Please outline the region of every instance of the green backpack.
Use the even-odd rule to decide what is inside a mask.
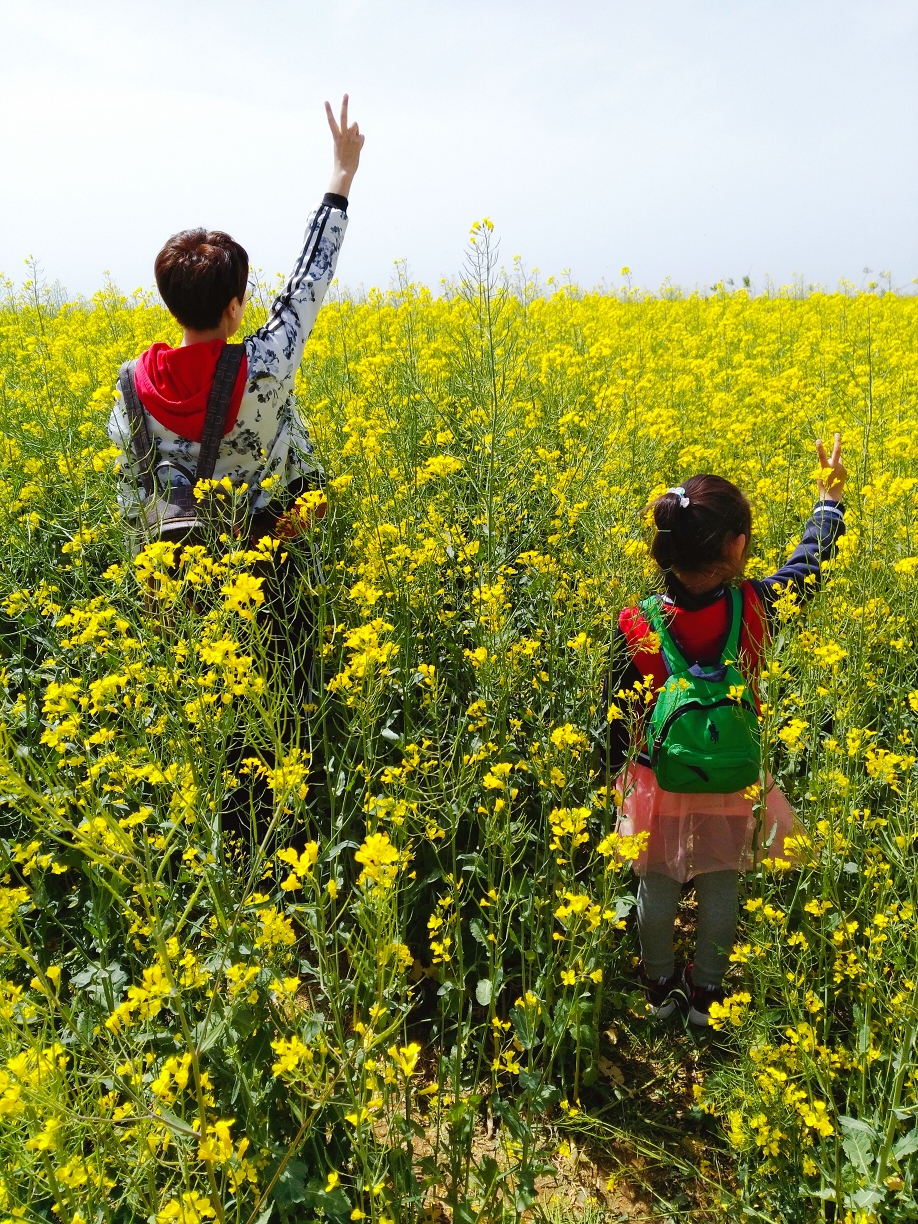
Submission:
[[[659,636],[668,677],[655,702],[650,719],[647,748],[653,770],[661,790],[682,793],[730,793],[742,790],[760,780],[761,750],[757,713],[746,681],[736,666],[742,620],[742,596],[736,588],[728,588],[728,627],[724,648],[718,666],[707,667],[687,661],[666,625],[657,596],[644,600],[640,606],[649,625]],[[732,686],[741,696],[727,696]]]

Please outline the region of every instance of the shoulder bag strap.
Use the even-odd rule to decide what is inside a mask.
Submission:
[[[147,422],[146,413],[137,394],[135,380],[136,360],[129,360],[121,366],[118,377],[126,409],[131,432],[131,445],[137,469],[138,483],[148,496],[154,486],[154,471],[156,456],[156,448],[151,438]]]
[[[690,665],[679,647],[665,622],[661,607],[660,597],[652,596],[640,602],[640,607],[650,627],[660,638],[662,656],[669,674],[685,670]]]
[[[728,622],[724,645],[721,655],[720,661],[722,665],[729,660],[733,665],[737,663],[739,656],[739,644],[742,625],[742,594],[736,587],[727,587],[727,610]]]
[[[210,480],[213,475],[224,430],[226,417],[241,362],[245,354],[245,346],[241,344],[232,345],[226,344],[220,354],[208,402],[195,475],[195,480]]]

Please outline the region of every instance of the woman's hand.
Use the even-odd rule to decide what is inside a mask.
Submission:
[[[818,484],[819,495],[821,499],[837,502],[842,499],[844,486],[847,479],[847,472],[841,460],[841,433],[834,433],[834,445],[831,460],[827,459],[823,441],[819,439],[816,444],[816,449],[822,472]]]
[[[345,197],[349,196],[352,181],[358,167],[360,154],[365,138],[360,132],[356,123],[348,125],[348,95],[344,94],[342,102],[340,116],[340,124],[336,121],[330,104],[326,101],[325,108],[334,143],[334,168],[329,191]]]

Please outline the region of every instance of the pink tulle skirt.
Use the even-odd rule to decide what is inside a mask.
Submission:
[[[780,858],[794,862],[797,856],[785,851],[784,839],[795,832],[795,815],[783,793],[768,775],[765,802],[753,809],[753,802],[740,792],[727,794],[685,794],[662,791],[651,768],[635,763],[616,782],[624,797],[618,830],[621,835],[650,833],[647,845],[633,866],[639,876],[653,871],[684,883],[698,874],[726,870],[748,871],[768,859]]]

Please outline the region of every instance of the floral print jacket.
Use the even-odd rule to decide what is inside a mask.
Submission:
[[[252,491],[252,509],[263,509],[288,483],[322,474],[304,422],[300,419],[294,395],[294,383],[306,342],[333,278],[347,225],[346,198],[328,192],[319,207],[309,216],[303,247],[282,292],[273,303],[266,325],[244,339],[247,363],[247,381],[236,424],[221,443],[213,479],[228,477],[236,486],[246,483]],[[129,421],[119,387],[108,425],[109,439],[120,448],[121,487],[118,499],[122,512],[130,517],[137,511],[138,495]],[[194,471],[200,445],[176,434],[147,414],[152,441],[157,443],[160,461],[173,458]]]

